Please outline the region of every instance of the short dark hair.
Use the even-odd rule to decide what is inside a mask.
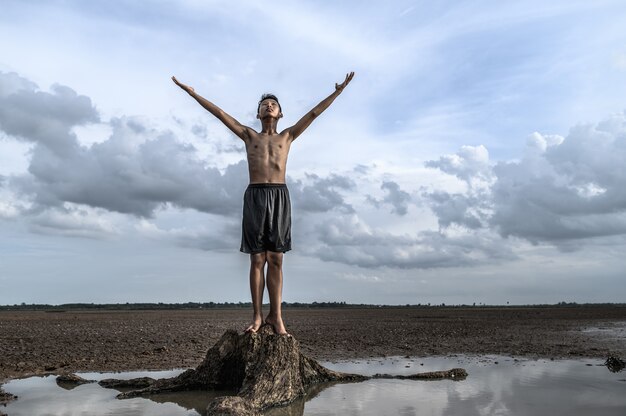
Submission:
[[[271,99],[276,101],[279,106],[279,111],[282,112],[282,109],[277,97],[273,94],[269,93],[266,93],[262,95],[260,100],[259,100],[257,109],[257,113],[259,112],[261,103],[265,100],[267,99]]]

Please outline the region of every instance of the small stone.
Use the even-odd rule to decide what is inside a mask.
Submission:
[[[111,379],[105,379],[98,382],[99,385],[106,388],[133,388],[137,389],[146,388],[153,385],[156,380],[152,378],[148,377],[141,377],[127,380]]]
[[[73,374],[68,374],[60,375],[56,378],[56,382],[59,384],[67,384],[78,385],[92,383],[96,382],[93,380],[88,380],[81,377],[77,375],[72,373]]]
[[[605,366],[612,372],[619,372],[625,369],[626,367],[626,362],[620,358],[616,356],[610,355],[605,362]]]
[[[8,393],[3,390],[1,386],[0,387],[0,405],[5,405],[14,400],[18,399],[18,396]]]

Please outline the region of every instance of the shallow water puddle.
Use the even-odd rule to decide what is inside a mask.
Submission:
[[[591,327],[583,328],[581,332],[591,337],[597,337],[621,342],[626,341],[626,322],[622,321],[623,322],[609,322],[603,325]]]
[[[369,380],[363,383],[338,385],[321,392],[315,399],[306,403],[306,415],[346,414],[353,415],[587,415],[626,415],[626,373],[610,373],[600,360],[515,360],[509,357],[487,356],[476,357],[461,356],[448,358],[410,359],[391,359],[372,361],[364,368],[361,363],[345,363],[329,366],[335,370],[368,374],[380,372],[392,372],[397,375],[457,367],[464,367],[470,375],[464,381],[450,381]]]
[[[388,358],[323,364],[334,370],[370,375],[381,373],[406,375],[421,372],[463,367],[468,371],[469,377],[462,381],[371,380],[359,383],[319,385],[308,391],[306,397],[287,407],[268,410],[266,414],[271,416],[316,415],[468,415],[541,415],[546,414],[590,415],[624,415],[626,411],[626,373],[610,373],[600,360],[515,360],[509,357],[493,356],[456,356],[420,358]],[[58,386],[54,376],[14,380],[4,385],[5,391],[18,395],[19,399],[0,410],[11,416],[60,415],[91,415],[152,416],[201,415],[212,398],[230,392],[187,392],[124,400],[115,400],[118,390],[105,389],[96,384],[85,384],[68,390]],[[150,377],[157,378],[174,376],[181,371],[163,372],[97,373],[80,373],[82,377],[89,379]]]

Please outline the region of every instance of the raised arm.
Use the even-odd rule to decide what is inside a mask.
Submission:
[[[250,137],[249,132],[250,128],[241,124],[234,118],[217,106],[195,92],[193,88],[180,82],[173,75],[172,78],[173,82],[186,92],[192,97],[203,107],[217,118],[236,135],[243,140],[247,140]]]
[[[291,127],[287,129],[289,132],[290,138],[292,141],[296,139],[322,112],[327,109],[330,105],[349,83],[352,79],[354,75],[354,72],[350,72],[346,77],[343,83],[339,84],[335,83],[335,91],[322,101],[306,114],[295,124]]]

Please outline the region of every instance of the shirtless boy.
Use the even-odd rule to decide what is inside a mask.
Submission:
[[[283,254],[291,248],[291,212],[289,195],[285,182],[286,167],[289,150],[292,143],[335,99],[352,80],[355,72],[350,72],[341,84],[335,84],[335,91],[317,105],[292,126],[278,132],[277,127],[278,120],[283,116],[277,97],[269,94],[264,95],[258,105],[257,117],[261,122],[261,133],[243,125],[221,109],[195,92],[193,88],[182,83],[172,76],[173,81],[226,126],[245,143],[249,173],[249,185],[244,196],[241,251],[250,254],[250,286],[253,308],[253,320],[244,332],[256,332],[264,322],[271,325],[275,333],[287,335],[281,312],[283,278],[282,269]],[[263,322],[262,314],[262,300],[265,282],[267,282],[271,310]],[[263,275],[267,263],[267,280]]]

